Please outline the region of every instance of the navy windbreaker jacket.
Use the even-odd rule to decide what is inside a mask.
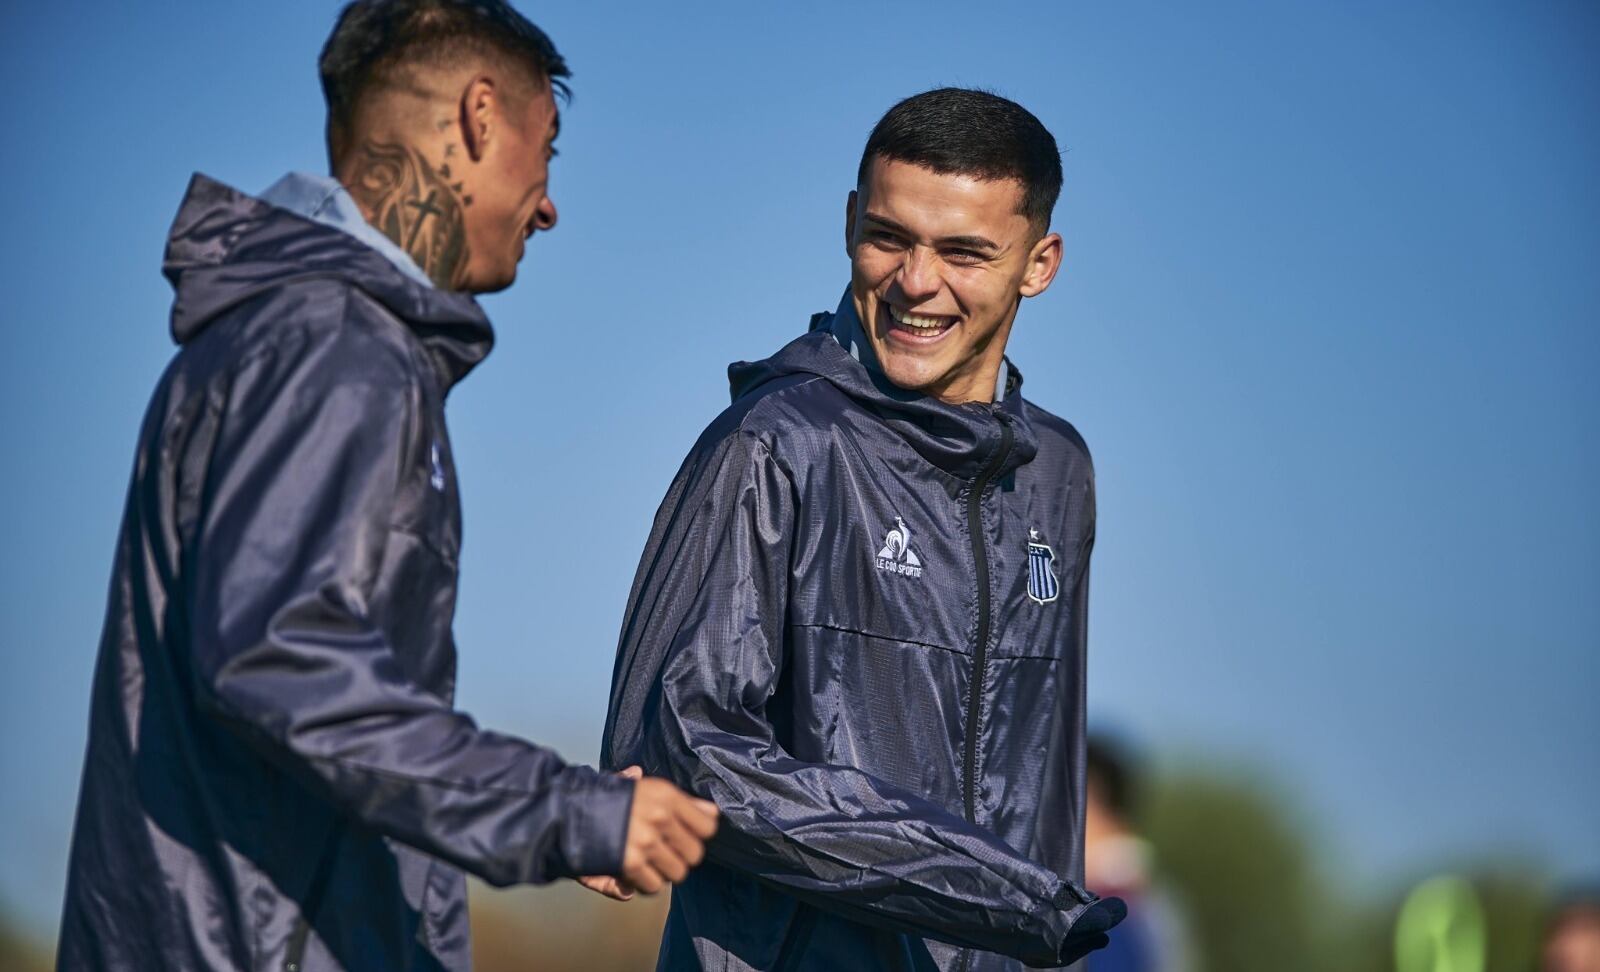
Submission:
[[[61,970],[462,970],[470,965],[463,868],[497,885],[619,870],[632,786],[520,740],[482,730],[451,707],[456,662],[452,635],[461,517],[443,410],[447,390],[489,352],[493,332],[473,299],[421,285],[357,239],[196,176],[174,224],[164,266],[177,291],[171,329],[182,347],[162,378],[143,424],[117,552],[98,663],[58,960]]]
[[[705,864],[674,890],[659,963],[664,969],[1006,969],[1061,965],[1102,944],[1124,909],[1081,888],[1084,785],[1084,661],[1087,567],[1094,534],[1093,478],[1088,452],[1072,427],[1021,398],[1016,372],[1001,403],[952,406],[895,388],[850,356],[820,314],[812,331],[764,362],[730,367],[735,402],[701,435],[658,511],[631,593],[616,664],[601,764],[642,766],[716,802],[724,815]]]

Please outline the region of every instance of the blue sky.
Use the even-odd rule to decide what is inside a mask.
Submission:
[[[1024,306],[1011,349],[1033,399],[1077,424],[1096,455],[1100,519],[1091,612],[1091,715],[1161,754],[1252,766],[1302,807],[1341,877],[1370,885],[1491,853],[1525,854],[1568,878],[1600,876],[1600,596],[1600,192],[1600,76],[1594,71],[1600,12],[1574,3],[921,4],[522,5],[555,39],[576,70],[553,179],[562,224],[532,244],[518,288],[485,301],[501,337],[495,353],[451,398],[450,417],[466,507],[460,703],[483,721],[594,758],[622,604],[653,510],[687,446],[725,402],[725,364],[770,353],[835,302],[846,280],[842,212],[866,131],[897,98],[944,82],[992,87],[1032,108],[1065,148],[1066,185],[1054,222],[1066,239],[1066,266],[1050,292]],[[0,79],[15,98],[7,146],[0,398],[10,439],[0,490],[0,677],[0,910],[53,934],[85,732],[88,688],[135,431],[150,389],[173,350],[164,330],[170,293],[158,271],[165,230],[193,169],[255,192],[289,169],[321,170],[321,104],[313,67],[335,4],[6,5],[0,12]]]

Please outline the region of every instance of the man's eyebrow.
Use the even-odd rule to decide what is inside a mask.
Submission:
[[[936,242],[941,245],[961,247],[969,249],[995,252],[1001,249],[998,244],[984,237],[973,235],[959,235],[939,238]],[[864,218],[909,238],[914,238],[916,234],[893,220],[881,215],[869,211],[864,214]]]

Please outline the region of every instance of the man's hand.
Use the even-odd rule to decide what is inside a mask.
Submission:
[[[580,876],[577,880],[582,886],[618,901],[628,901],[634,897],[635,891],[633,887],[621,879],[610,875]],[[642,768],[636,765],[621,770],[619,775],[630,780],[639,781],[643,776]]]
[[[691,869],[703,860],[705,841],[715,834],[719,812],[711,802],[691,797],[666,780],[644,777],[640,766],[631,766],[621,772],[622,776],[636,781],[625,845],[622,876],[583,876],[578,879],[583,886],[616,900],[626,901],[634,896],[635,890],[652,895],[671,883],[680,883]]]

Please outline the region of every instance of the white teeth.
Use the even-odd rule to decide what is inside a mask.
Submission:
[[[889,308],[892,318],[899,324],[916,329],[933,331],[942,330],[953,323],[953,318],[931,317],[909,314],[890,304]]]

